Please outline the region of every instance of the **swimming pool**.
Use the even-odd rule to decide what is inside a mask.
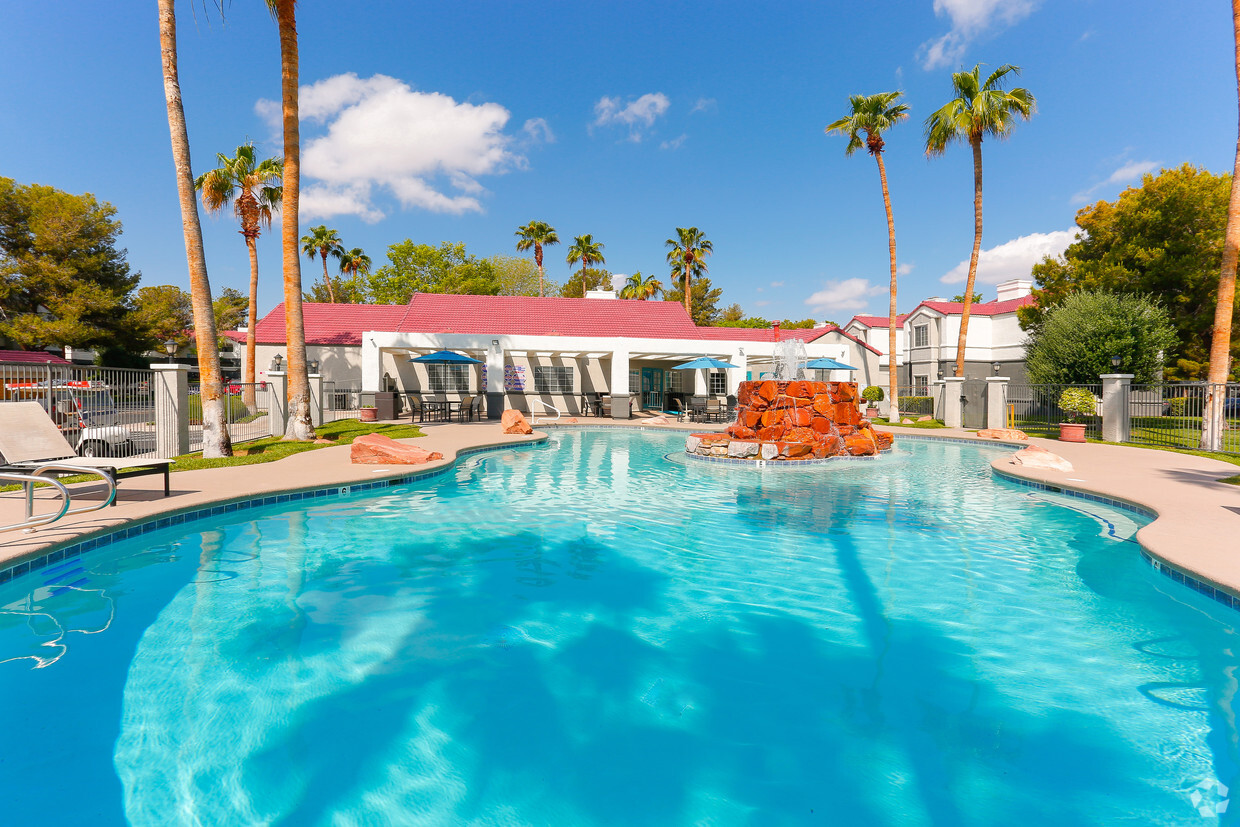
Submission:
[[[449,474],[372,494],[265,507],[135,537],[76,559],[80,574],[41,570],[0,587],[0,786],[6,823],[132,824],[982,824],[1216,823],[1236,774],[1234,613],[1165,579],[1142,563],[1133,536],[1143,517],[993,479],[988,462],[1007,449],[903,439],[890,456],[807,469],[734,470],[679,458],[683,435],[583,430],[555,433],[546,445],[469,456]]]

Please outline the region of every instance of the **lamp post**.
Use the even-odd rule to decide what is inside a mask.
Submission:
[[[1113,370],[1118,370],[1122,361],[1120,355],[1112,355],[1110,359]]]
[[[269,370],[273,372],[278,372],[282,370],[283,356],[277,353],[273,357],[269,366]]]
[[[168,363],[171,364],[178,349],[178,345],[174,340],[168,339],[163,344],[164,348],[168,356]]]

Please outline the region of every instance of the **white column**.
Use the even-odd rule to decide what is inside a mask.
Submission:
[[[504,397],[504,349],[499,339],[494,339],[489,344],[486,355],[487,378],[485,391],[487,416],[488,420],[498,420],[502,418],[502,413],[505,406]]]
[[[739,388],[739,384],[744,381],[747,370],[747,357],[743,349],[738,349],[731,357],[730,361],[737,366],[737,369],[728,369],[728,393],[731,395],[737,395]]]
[[[986,427],[990,429],[1004,429],[1008,427],[1007,418],[1006,390],[1010,377],[991,376],[986,378]]]
[[[944,423],[946,427],[955,428],[962,428],[962,402],[964,377],[944,377]]]
[[[323,424],[323,379],[321,374],[309,374],[310,400],[311,417],[313,427],[317,428]]]
[[[630,353],[626,348],[613,350],[611,360],[610,394],[611,398],[611,410],[613,419],[630,419],[629,373],[630,365]]]
[[[1102,383],[1102,439],[1108,442],[1127,442],[1130,438],[1130,411],[1128,403],[1131,380],[1135,378],[1133,374],[1105,374],[1100,376]]]
[[[269,418],[271,422],[271,435],[276,436],[282,436],[286,433],[288,418],[288,377],[286,371],[273,371],[269,370],[266,375],[269,386],[270,401]]]
[[[381,348],[376,344],[375,333],[363,333],[361,349],[362,373],[362,390],[373,392],[384,390],[381,386]]]
[[[151,364],[155,374],[157,387],[152,389],[155,393],[155,434],[157,455],[166,458],[189,453],[188,371],[190,366],[179,364],[165,364]]]

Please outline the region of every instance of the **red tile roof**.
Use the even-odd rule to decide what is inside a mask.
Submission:
[[[887,328],[889,316],[857,315],[852,318],[849,323],[858,322],[872,328]],[[897,326],[902,326],[909,314],[897,314],[896,321]]]
[[[361,332],[369,330],[395,331],[406,310],[405,305],[371,305],[316,303],[303,303],[303,325],[307,344],[326,345],[361,345]],[[269,344],[282,344],[286,343],[284,303],[280,303],[256,324],[256,342]]]
[[[1017,308],[1034,304],[1034,299],[1032,295],[1028,295],[1017,298],[1006,300],[971,304],[970,315],[990,316],[1016,312]],[[922,301],[914,311],[923,306],[948,315],[963,313],[963,302]]]
[[[49,352],[40,350],[30,351],[8,350],[0,350],[0,363],[18,363],[63,364],[67,365],[72,363],[60,356]]]

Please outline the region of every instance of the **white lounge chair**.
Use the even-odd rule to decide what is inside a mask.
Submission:
[[[114,484],[127,477],[162,473],[164,477],[164,495],[170,495],[169,472],[174,460],[143,458],[132,459],[79,457],[56,425],[38,402],[0,402],[0,470],[35,472],[46,466],[68,465],[96,469],[107,475]]]

